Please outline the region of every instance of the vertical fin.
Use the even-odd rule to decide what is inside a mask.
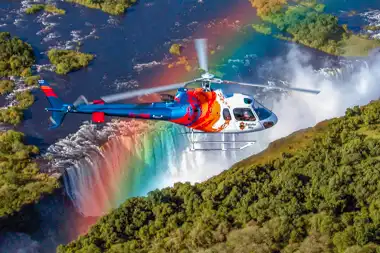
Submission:
[[[60,109],[63,111],[52,111],[52,116],[49,118],[52,124],[49,129],[53,129],[59,127],[62,123],[67,112],[67,109],[63,102],[60,100],[50,85],[44,80],[39,80],[38,82],[42,91],[43,91],[45,95],[51,106],[55,109]]]

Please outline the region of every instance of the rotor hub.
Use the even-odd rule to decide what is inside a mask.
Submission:
[[[210,79],[214,77],[215,76],[209,73],[205,73],[200,76],[205,79]]]

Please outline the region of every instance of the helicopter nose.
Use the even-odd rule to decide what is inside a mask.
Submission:
[[[277,116],[272,112],[271,117],[270,115],[270,120],[275,124],[273,125],[277,124],[278,120]]]
[[[272,112],[270,116],[267,118],[263,124],[264,128],[266,129],[274,126],[278,121],[278,119],[276,115]]]

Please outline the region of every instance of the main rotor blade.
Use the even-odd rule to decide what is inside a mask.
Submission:
[[[208,72],[208,66],[207,47],[207,39],[196,39],[195,42],[195,46],[199,63],[199,67],[205,71]]]
[[[113,94],[101,97],[102,100],[107,103],[115,102],[116,101],[128,99],[136,97],[155,93],[177,89],[184,87],[185,85],[194,81],[188,81],[190,82],[179,83],[163,86],[157,87],[138,90],[133,91],[129,91],[121,93]]]
[[[234,84],[238,85],[254,87],[271,88],[284,90],[293,91],[303,92],[307,93],[318,94],[321,92],[318,90],[314,90],[298,88],[282,87],[265,85],[261,84],[256,84],[244,83],[232,81],[222,80],[222,83],[229,84]]]

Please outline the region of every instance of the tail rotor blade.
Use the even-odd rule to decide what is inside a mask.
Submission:
[[[208,72],[208,66],[207,47],[207,39],[196,39],[195,42],[195,46],[199,63],[199,67],[205,71]]]

